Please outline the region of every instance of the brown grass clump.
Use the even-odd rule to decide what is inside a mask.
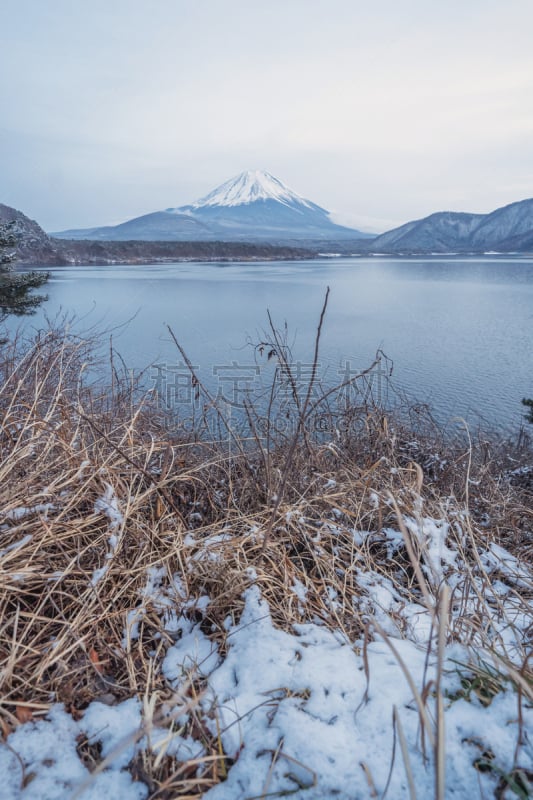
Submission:
[[[2,350],[0,402],[0,723],[4,738],[16,726],[46,713],[52,703],[61,702],[76,718],[95,699],[112,704],[133,696],[143,698],[148,718],[173,728],[165,710],[176,703],[175,693],[161,673],[161,662],[173,639],[165,625],[165,612],[186,613],[224,650],[227,618],[238,619],[252,569],[277,625],[289,631],[295,622],[318,619],[345,632],[352,642],[372,635],[368,622],[374,612],[357,579],[360,572],[385,576],[405,603],[424,597],[438,608],[440,585],[420,572],[421,546],[401,520],[431,517],[449,524],[449,538],[461,555],[464,573],[452,595],[448,640],[486,643],[495,604],[500,602],[478,553],[494,541],[527,563],[533,554],[531,488],[515,469],[532,457],[525,439],[512,448],[490,441],[446,440],[432,424],[417,432],[379,409],[348,409],[343,427],[331,424],[331,435],[312,438],[303,422],[292,439],[266,441],[255,432],[256,446],[236,446],[170,430],[150,393],[136,400],[134,389],[115,375],[112,388],[91,386],[84,378],[90,358],[89,343],[53,329],[25,348],[15,344]],[[225,776],[230,765],[197,709],[204,682],[192,673],[179,701],[190,711],[189,731],[203,744],[205,756],[184,764],[146,751],[131,764],[132,775],[147,783],[151,797],[198,797]],[[531,684],[530,641],[512,654],[492,645],[525,692]],[[481,580],[476,614],[461,610],[463,588]],[[78,751],[92,771],[101,768],[100,753],[81,740]],[[145,589],[149,570],[156,570],[167,611]],[[387,529],[401,526],[405,542],[391,550]],[[512,585],[518,604],[531,598],[531,586]],[[307,589],[306,604],[300,603],[294,585]],[[206,594],[212,599],[206,609],[198,600]],[[503,569],[499,579],[510,581]],[[398,614],[399,630],[406,624]]]

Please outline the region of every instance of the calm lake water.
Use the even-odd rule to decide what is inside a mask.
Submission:
[[[46,306],[25,324],[30,327],[42,327],[45,313],[52,318],[61,310],[76,313],[78,330],[95,325],[108,329],[125,324],[113,332],[113,344],[130,368],[141,369],[154,362],[164,366],[153,370],[150,378],[163,377],[178,386],[176,365],[181,360],[165,325],[170,325],[204,381],[231,400],[254,381],[267,379],[273,364],[256,366],[253,348],[247,342],[260,343],[268,326],[267,308],[279,328],[287,322],[293,359],[304,381],[311,360],[317,323],[328,284],[331,290],[320,350],[320,371],[327,381],[341,380],[348,371],[368,367],[378,347],[393,361],[392,385],[414,401],[430,403],[441,422],[458,416],[507,428],[517,428],[524,416],[520,398],[533,395],[533,259],[474,258],[388,259],[356,259],[242,264],[185,263],[165,265],[52,268]],[[381,375],[376,375],[371,391],[383,391]],[[187,402],[185,382],[178,389],[179,402]]]

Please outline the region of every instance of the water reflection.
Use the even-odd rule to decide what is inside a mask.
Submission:
[[[169,325],[212,390],[219,388],[224,365],[255,365],[253,345],[263,340],[268,327],[267,308],[279,328],[288,322],[288,339],[294,360],[306,365],[311,361],[316,326],[327,285],[332,288],[320,354],[320,370],[331,378],[341,373],[348,360],[357,370],[368,365],[379,347],[394,361],[393,381],[413,399],[432,403],[440,419],[463,415],[473,421],[477,413],[494,425],[517,425],[521,418],[520,398],[533,395],[533,258],[365,259],[359,258],[298,262],[238,264],[189,263],[170,265],[53,268],[46,307],[27,324],[39,328],[46,314],[53,317],[60,308],[75,312],[84,325],[112,326],[129,321],[127,325],[113,333],[114,344],[130,367],[141,368],[155,362],[171,366],[179,363],[179,355],[165,325]]]

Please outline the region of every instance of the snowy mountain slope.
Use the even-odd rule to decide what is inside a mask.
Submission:
[[[372,248],[386,252],[414,248],[424,250],[434,250],[442,248],[446,250],[456,249],[468,244],[473,231],[482,219],[482,215],[454,212],[437,212],[423,219],[410,222],[377,237],[372,244]]]
[[[14,234],[16,241],[13,251],[19,264],[34,263],[45,265],[66,262],[57,253],[53,242],[40,226],[20,211],[0,203],[0,224],[10,225],[10,231]]]
[[[533,199],[526,199],[498,209],[488,214],[473,214],[454,212],[439,212],[422,219],[407,223],[375,238],[368,247],[373,252],[393,253],[454,252],[484,252],[488,251],[509,252],[530,250],[533,239]]]
[[[273,242],[301,239],[330,240],[372,237],[354,229],[335,224],[326,210],[297,194],[275,177],[264,171],[256,170],[244,172],[216,188],[206,196],[191,204],[148,214],[113,227],[64,231],[53,235],[63,238],[170,240],[251,240]]]
[[[525,233],[507,237],[498,244],[498,252],[513,253],[533,253],[533,229],[531,229]]]
[[[533,199],[519,201],[501,208],[485,216],[475,230],[472,239],[473,244],[497,249],[506,240],[526,234],[533,234]]]

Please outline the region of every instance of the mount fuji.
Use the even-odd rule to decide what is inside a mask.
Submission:
[[[115,226],[63,231],[52,235],[60,238],[102,240],[193,241],[234,241],[289,242],[295,240],[314,240],[333,241],[369,238],[373,235],[333,223],[328,211],[297,194],[268,172],[256,170],[244,172],[222,184],[192,204],[150,213]]]

